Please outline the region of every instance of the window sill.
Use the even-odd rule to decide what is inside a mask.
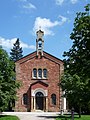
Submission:
[[[32,78],[32,80],[48,80],[48,78]]]

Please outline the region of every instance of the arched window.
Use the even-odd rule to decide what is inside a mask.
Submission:
[[[42,69],[38,69],[38,78],[42,78]]]
[[[46,78],[47,78],[47,69],[43,69],[43,77]]]
[[[26,105],[28,104],[28,97],[27,93],[24,93],[23,96],[23,104]]]
[[[51,96],[51,101],[53,105],[56,105],[56,96],[57,95],[53,94]]]
[[[37,78],[37,69],[35,67],[33,70],[33,78]]]

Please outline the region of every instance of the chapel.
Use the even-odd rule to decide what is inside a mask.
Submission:
[[[64,98],[62,96],[62,91],[59,85],[59,84],[61,80],[61,76],[64,70],[64,65],[63,61],[56,57],[44,51],[44,38],[43,40],[44,33],[42,30],[38,30],[36,33],[37,36],[36,41],[36,51],[16,61],[16,80],[21,82],[21,86],[17,91],[17,99],[15,103],[15,111],[22,112],[33,112],[37,111],[52,112],[58,112],[62,109],[65,110],[66,108],[66,102]]]

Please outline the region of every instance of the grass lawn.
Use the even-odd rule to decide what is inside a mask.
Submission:
[[[75,114],[74,119],[75,120],[90,120],[90,115],[82,115],[80,119],[77,114],[76,116]],[[71,120],[71,116],[69,115],[62,115],[64,116],[59,116],[55,119],[58,120]]]
[[[16,116],[4,115],[0,115],[0,120],[21,120]]]

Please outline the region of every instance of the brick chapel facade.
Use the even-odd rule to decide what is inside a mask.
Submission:
[[[17,61],[16,62],[16,79],[21,82],[22,85],[21,86],[17,92],[17,96],[18,98],[15,104],[15,111],[19,111],[23,112],[30,111],[42,111],[49,112],[47,111],[57,112],[61,110],[59,109],[64,109],[64,103],[62,97],[62,92],[60,86],[57,84],[60,83],[60,78],[64,68],[63,63],[63,61],[55,57],[48,53],[47,53],[43,50],[44,42],[43,38],[44,32],[40,30],[38,31],[37,32],[36,47],[36,51],[24,57]]]

